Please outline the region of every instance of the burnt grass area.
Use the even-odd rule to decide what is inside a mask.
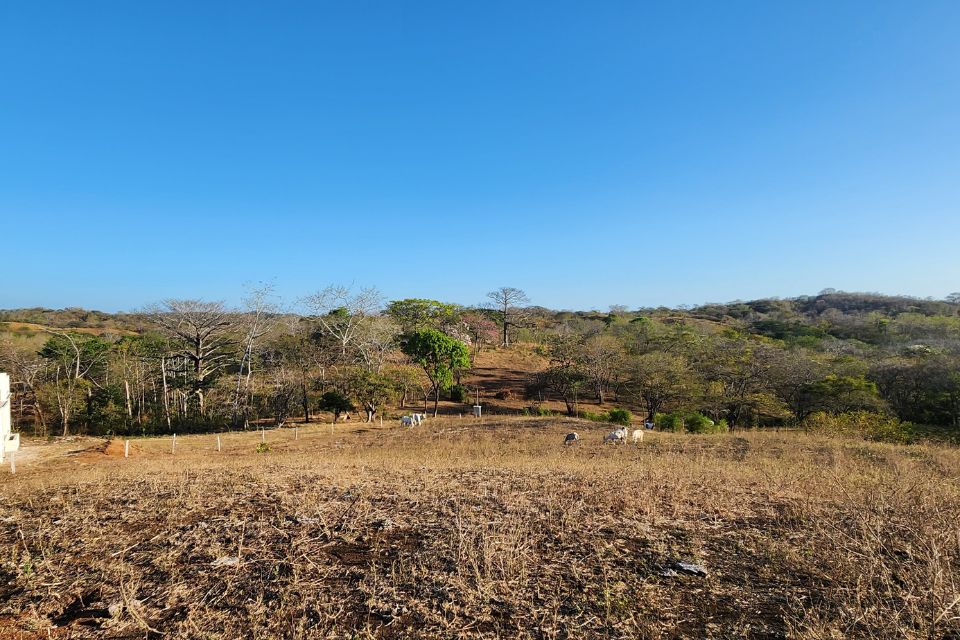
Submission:
[[[732,437],[657,441],[644,449],[596,445],[559,450],[559,427],[544,433],[492,431],[469,442],[445,440],[443,430],[398,441],[393,435],[365,433],[348,440],[313,443],[307,452],[288,450],[232,457],[222,463],[187,456],[175,461],[148,455],[134,465],[112,460],[66,473],[37,474],[2,494],[0,505],[0,638],[158,638],[162,637],[249,638],[688,638],[887,637],[959,637],[958,611],[933,619],[947,607],[957,567],[957,539],[950,543],[949,517],[957,514],[954,458],[939,461],[940,472],[918,457],[887,451],[867,458],[858,447],[817,442],[801,454],[786,436],[773,441]],[[915,480],[913,498],[882,477],[889,466],[899,481]],[[942,537],[916,526],[913,517],[944,529]],[[921,478],[953,486],[939,497]],[[836,492],[825,478],[840,472],[848,474]],[[876,619],[850,608],[855,601],[876,612]],[[680,561],[700,566],[704,572],[683,570]],[[947,582],[930,582],[934,570]]]

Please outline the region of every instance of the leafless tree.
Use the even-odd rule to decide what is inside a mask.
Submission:
[[[210,302],[190,299],[169,299],[146,311],[147,315],[160,329],[178,342],[181,348],[178,354],[188,360],[193,366],[193,392],[196,396],[200,415],[205,416],[204,391],[221,371],[234,351],[233,331],[236,326],[236,314],[228,310],[221,301]]]
[[[371,317],[377,315],[383,305],[383,295],[374,287],[366,288],[354,293],[350,287],[339,285],[332,285],[304,299],[305,304],[314,314],[322,332],[336,340],[341,350],[341,356],[346,359],[349,349],[354,346],[361,327]]]
[[[265,367],[265,377],[266,384],[265,395],[273,416],[276,426],[282,427],[290,413],[298,397],[302,399],[306,397],[306,393],[302,376],[297,374],[301,364],[291,360],[296,357],[296,353],[282,348],[266,349],[263,355]],[[306,417],[309,418],[307,403],[304,403]]]
[[[245,422],[245,407],[249,398],[253,371],[253,354],[258,340],[270,332],[276,324],[278,306],[272,301],[274,288],[271,284],[263,284],[249,290],[249,295],[244,299],[245,311],[239,318],[240,328],[243,332],[243,351],[238,371],[233,403],[233,424],[239,425],[242,414]]]
[[[523,290],[511,287],[501,287],[488,293],[487,297],[490,301],[489,305],[501,327],[502,346],[509,346],[510,328],[523,326],[528,315],[523,307],[529,303],[529,298]]]
[[[391,353],[397,349],[398,345],[397,339],[400,333],[400,326],[387,316],[377,316],[369,318],[360,325],[356,340],[356,345],[360,362],[366,370],[379,374]]]
[[[35,349],[21,348],[8,339],[0,339],[0,370],[10,371],[13,383],[19,385],[21,391],[17,393],[18,423],[22,424],[28,410],[32,411],[43,435],[47,433],[46,421],[38,395],[38,389],[46,371],[45,363],[43,359],[37,355]]]
[[[595,334],[586,339],[580,349],[578,358],[581,367],[588,377],[594,388],[597,404],[604,404],[606,392],[613,383],[624,360],[624,351],[622,345],[614,336],[607,334]]]
[[[86,395],[88,404],[91,396],[93,382],[89,375],[92,369],[104,363],[107,355],[108,344],[100,339],[86,335],[79,335],[52,329],[43,329],[53,337],[41,351],[41,355],[49,359],[55,367],[54,380],[55,395],[62,425],[62,435],[68,435],[71,419],[81,401],[82,395]]]

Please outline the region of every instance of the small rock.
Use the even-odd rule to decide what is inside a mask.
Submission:
[[[214,567],[237,566],[240,564],[240,558],[231,556],[224,556],[217,559],[210,564]]]
[[[700,565],[682,561],[674,563],[674,567],[680,571],[685,573],[704,577],[707,576],[707,572],[705,568]]]
[[[110,604],[107,609],[110,617],[115,618],[119,617],[122,612],[124,607],[122,603],[116,602],[117,603]]]
[[[377,530],[390,530],[396,527],[393,521],[389,518],[385,518],[376,520],[372,523],[373,527]]]
[[[675,577],[679,574],[676,571],[670,568],[665,568],[660,571],[658,575],[669,578]]]

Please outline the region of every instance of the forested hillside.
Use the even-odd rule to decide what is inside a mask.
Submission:
[[[254,291],[240,310],[217,302],[169,300],[137,313],[111,314],[80,309],[25,309],[0,311],[0,369],[11,373],[15,389],[14,419],[20,429],[41,434],[179,432],[318,418],[318,412],[369,419],[427,403],[431,411],[464,412],[476,397],[496,411],[543,413],[557,411],[603,419],[620,406],[662,429],[700,431],[781,425],[802,425],[896,439],[950,432],[960,427],[960,293],[937,300],[830,291],[793,299],[769,299],[676,309],[662,308],[576,312],[533,307],[523,291],[505,287],[489,293],[489,304],[471,308],[426,299],[384,300],[377,290],[330,287],[304,299],[298,313],[283,312],[269,290]]]

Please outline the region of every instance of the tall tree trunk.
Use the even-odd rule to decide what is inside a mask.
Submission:
[[[125,392],[127,413],[129,418],[132,420],[133,416],[133,410],[132,405],[130,387],[129,382],[125,377],[124,382]]]
[[[57,367],[55,385],[57,401],[62,423],[62,436],[66,437],[69,433],[70,410],[69,405],[69,401],[65,398],[60,379],[60,366]],[[71,394],[72,388],[68,392],[68,398]]]
[[[234,427],[239,426],[239,416],[241,392],[244,366],[246,363],[247,352],[245,351],[239,367],[234,397],[232,417],[232,422]]]
[[[92,423],[91,424],[93,402],[92,397],[92,386],[88,386],[87,391],[86,408],[84,420],[84,427],[88,435],[91,431]]]
[[[655,419],[658,412],[660,403],[655,401],[647,400],[646,404],[647,412],[647,422],[655,423]]]
[[[171,430],[171,421],[169,403],[169,398],[167,380],[165,362],[165,357],[161,357],[161,368],[163,392],[163,403],[166,422],[168,429],[168,431]]]
[[[310,419],[309,410],[309,400],[307,388],[305,378],[302,377],[301,380],[302,399],[302,403],[304,414],[304,423],[309,423]]]
[[[35,400],[34,406],[41,428],[41,435],[46,438],[47,435],[47,425],[45,419],[39,400]]]

